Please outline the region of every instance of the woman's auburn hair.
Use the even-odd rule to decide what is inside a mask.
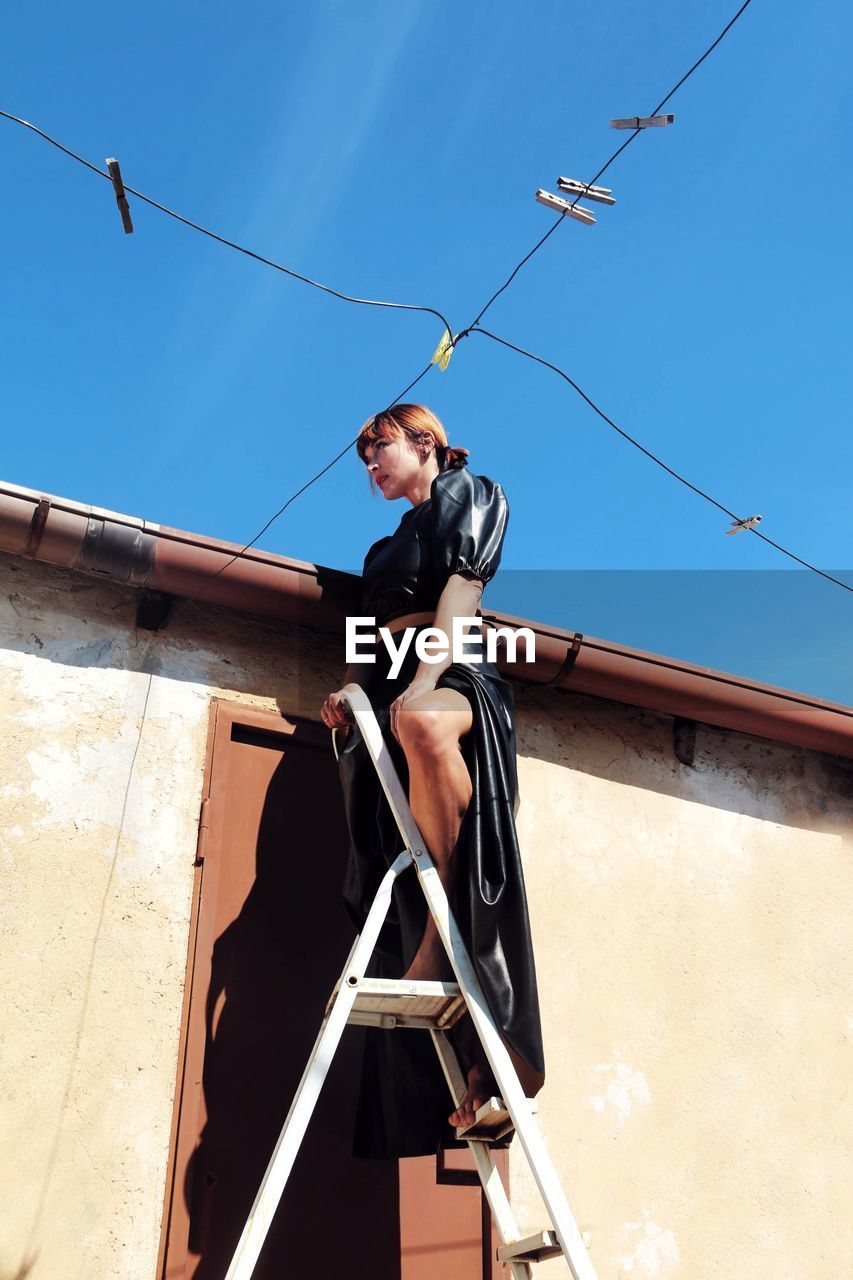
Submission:
[[[362,461],[366,461],[366,449],[380,439],[406,439],[417,448],[427,444],[435,451],[440,471],[458,469],[467,466],[468,449],[448,446],[446,431],[438,417],[422,404],[398,404],[369,417],[360,430],[356,444],[358,454]]]

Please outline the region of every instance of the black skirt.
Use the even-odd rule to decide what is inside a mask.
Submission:
[[[456,852],[458,860],[456,918],[493,1017],[507,1044],[537,1077],[545,1077],[535,969],[522,867],[514,820],[517,786],[513,692],[492,664],[452,664],[439,678],[438,687],[453,688],[468,699],[473,715],[473,728],[462,740],[462,750],[473,784],[473,796],[462,822]],[[446,1119],[453,1105],[428,1032],[412,1030],[386,1031],[370,1028],[367,1032],[354,1139],[355,1155],[386,1158],[432,1154],[441,1145],[455,1145],[455,1136]],[[358,728],[353,726],[340,754],[339,765],[352,844],[343,897],[357,929],[361,930],[384,873],[404,847]],[[395,883],[392,904],[368,974],[399,979],[409,966],[422,939],[427,913],[425,900],[414,869],[402,873]],[[389,728],[389,706],[413,679],[418,662],[412,643],[397,679],[386,678],[390,663],[385,646],[378,646],[376,664],[362,667],[358,678],[369,698],[403,784],[409,784],[405,756]],[[465,1067],[465,1043],[471,1039],[463,1033],[454,1038]]]

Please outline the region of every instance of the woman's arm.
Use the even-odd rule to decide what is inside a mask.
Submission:
[[[454,573],[448,580],[439,599],[433,625],[447,637],[449,646],[452,642],[454,618],[475,617],[483,594],[483,583]],[[412,699],[434,690],[441,675],[452,664],[452,653],[448,653],[438,661],[430,663],[421,662],[412,681],[390,707],[390,722],[392,730],[397,737],[397,715],[404,704]],[[330,728],[342,727],[350,723],[340,704],[342,696],[358,681],[359,665],[349,665],[346,670],[341,687],[329,695],[321,710],[321,720]]]
[[[433,626],[443,632],[450,646],[452,642],[454,618],[475,617],[483,592],[483,583],[454,573],[448,580],[439,598]],[[410,700],[434,690],[440,677],[452,663],[452,655],[449,651],[440,661],[429,663],[421,662],[411,683],[392,704],[390,710],[390,725],[393,733],[397,736],[397,717],[402,706]]]

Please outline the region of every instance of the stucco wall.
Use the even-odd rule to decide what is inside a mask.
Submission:
[[[245,703],[314,715],[337,666],[333,641],[193,606],[180,610],[164,633],[136,632],[133,593],[87,578],[0,556],[0,923],[3,963],[0,969],[0,1158],[5,1193],[0,1198],[0,1280],[8,1280],[33,1256],[32,1280],[152,1280],[155,1270],[170,1132],[199,810],[211,696],[237,697]]]
[[[853,1103],[853,1001],[850,906],[853,895],[853,768],[849,761],[699,725],[693,767],[677,762],[669,718],[597,700],[527,691],[518,699],[523,797],[519,818],[538,968],[549,1080],[540,1099],[540,1121],[601,1278],[677,1277],[681,1280],[831,1280],[853,1274]],[[525,1164],[515,1149],[510,1160],[513,1197],[524,1225],[535,1231],[544,1223]],[[541,1276],[566,1274],[554,1261],[539,1268]]]
[[[529,689],[519,695],[521,822],[539,972],[550,1083],[540,1097],[540,1121],[602,1279],[660,1277],[698,1280],[801,1276],[824,1280],[848,1273],[852,1239],[844,1198],[853,1177],[853,1122],[847,1097],[853,1020],[847,956],[853,802],[850,767],[826,756],[700,727],[693,769],[675,760],[669,718],[589,698]],[[34,1256],[33,1280],[153,1280],[169,1140],[196,837],[210,697],[217,696],[312,715],[339,670],[334,640],[183,605],[162,634],[136,632],[132,594],[105,583],[0,556],[0,818],[3,1054],[0,1063],[0,1143],[5,1195],[0,1200],[0,1280]],[[519,1150],[512,1150],[513,1197],[525,1226],[544,1225]]]

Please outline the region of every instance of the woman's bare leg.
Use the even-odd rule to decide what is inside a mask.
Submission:
[[[410,776],[409,799],[413,816],[426,842],[453,910],[457,873],[455,853],[461,823],[472,795],[472,784],[460,747],[460,740],[472,727],[472,713],[468,700],[454,690],[438,689],[411,701],[402,708],[398,723],[400,740],[406,755]],[[471,1027],[467,1057],[473,1061],[467,1073],[467,1089],[459,1105],[449,1117],[451,1125],[459,1127],[473,1122],[476,1110],[493,1094],[493,1082],[481,1047]],[[414,980],[427,980],[454,976],[432,916],[428,914],[423,938],[405,976]]]
[[[452,908],[457,874],[455,851],[461,823],[472,795],[472,784],[460,747],[460,740],[472,727],[472,713],[468,700],[455,690],[441,688],[411,700],[401,710],[398,721],[398,731],[409,769],[409,803],[414,818],[425,840]],[[417,952],[405,976],[414,980],[426,980],[453,976],[433,918],[428,913],[425,931]]]
[[[471,730],[473,719],[469,702],[455,690],[437,689],[407,702],[399,712],[398,731],[410,774],[409,800],[412,814],[426,842],[453,910],[457,872],[455,853],[460,827],[472,795],[472,782],[460,748],[461,739]],[[465,1096],[448,1120],[455,1128],[472,1124],[476,1110],[494,1093],[494,1081],[469,1016],[462,1029],[469,1066]],[[416,981],[452,977],[452,971],[434,921],[428,913],[424,935],[405,976]],[[544,1079],[506,1045],[515,1069],[528,1097],[537,1094]]]

